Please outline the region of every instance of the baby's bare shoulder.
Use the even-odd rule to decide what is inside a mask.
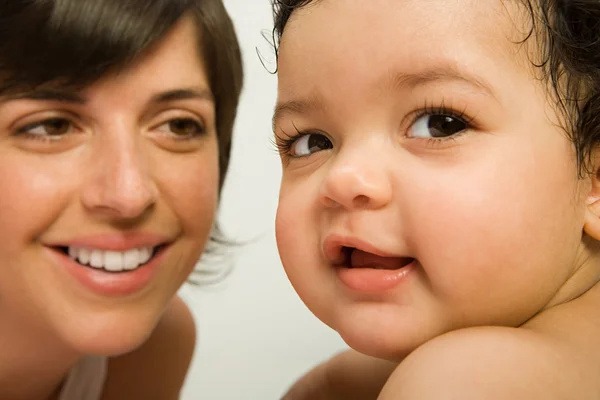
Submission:
[[[600,392],[597,381],[598,370],[591,370],[590,360],[577,348],[547,332],[524,328],[481,327],[459,330],[437,337],[416,350],[402,362],[390,378],[380,396],[380,400],[407,399],[437,400],[442,399],[459,399],[519,400],[544,399],[598,399]]]

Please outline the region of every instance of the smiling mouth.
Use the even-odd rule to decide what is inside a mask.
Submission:
[[[398,270],[407,266],[413,263],[416,259],[409,257],[385,257],[373,254],[356,248],[343,246],[341,250],[343,261],[337,265],[340,267],[351,269],[365,269],[388,270]]]
[[[125,273],[134,271],[145,266],[161,251],[167,246],[165,245],[157,246],[145,246],[122,251],[112,251],[82,247],[71,246],[67,247],[59,247],[55,248],[83,267],[110,273]]]

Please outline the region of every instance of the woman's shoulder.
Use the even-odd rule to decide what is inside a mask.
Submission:
[[[110,359],[108,367],[108,375],[103,400],[117,400],[121,399],[138,400],[147,400],[158,399],[163,400],[178,399],[193,355],[196,337],[196,331],[193,317],[185,304],[180,298],[176,297],[167,309],[148,340],[133,352]]]
[[[428,342],[409,355],[398,367],[386,384],[380,396],[380,400],[403,399],[478,398],[493,399],[596,399],[600,397],[600,386],[597,381],[600,374],[600,308],[598,290],[541,314],[522,327],[517,328],[497,327],[479,327],[457,330],[440,336]]]

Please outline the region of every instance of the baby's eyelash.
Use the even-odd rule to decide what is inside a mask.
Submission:
[[[461,121],[470,129],[476,129],[475,118],[468,114],[466,108],[458,109],[451,106],[447,106],[443,100],[439,105],[433,105],[433,103],[426,102],[419,110],[413,112],[407,116],[410,122],[407,126],[411,126],[419,119],[426,115],[440,115],[452,117]],[[318,133],[318,131],[309,130],[301,131],[294,125],[295,134],[288,134],[280,128],[281,134],[276,133],[271,141],[274,148],[277,153],[283,156],[288,156],[291,154],[293,145],[301,138],[307,135]],[[432,138],[427,140],[429,146],[441,145],[441,142],[454,140],[463,133],[441,138]]]
[[[462,133],[456,134],[458,135],[448,137],[440,138],[428,138],[424,139],[425,141],[425,146],[431,149],[444,148],[445,148],[451,143],[456,141],[457,139]]]
[[[449,145],[449,142],[454,142],[462,135],[477,128],[474,117],[467,113],[466,107],[460,110],[451,106],[446,106],[444,101],[442,101],[439,106],[427,103],[421,108],[408,115],[409,123],[405,125],[409,131],[416,124],[418,120],[426,116],[441,116],[450,117],[459,121],[465,125],[465,128],[457,133],[446,136],[440,137],[425,138],[421,137],[418,139],[425,140],[426,147],[435,148],[441,146],[445,148]]]
[[[290,153],[293,145],[301,137],[299,136],[292,138],[287,138],[289,137],[284,138],[276,134],[276,137],[272,139],[272,143],[275,149],[275,151],[281,155],[285,155]]]
[[[466,124],[471,128],[473,128],[474,118],[467,114],[466,108],[463,108],[459,111],[455,108],[446,105],[444,101],[442,101],[439,106],[436,106],[431,103],[426,102],[424,106],[419,110],[413,113],[411,117],[411,125],[420,118],[426,115],[443,115],[458,119],[462,121]]]
[[[311,134],[313,132],[307,131],[301,132],[294,124],[294,127],[296,133],[291,135],[287,133],[281,129],[282,134],[275,133],[273,138],[272,143],[277,153],[281,155],[286,156],[290,154],[293,146],[298,140],[304,136]]]

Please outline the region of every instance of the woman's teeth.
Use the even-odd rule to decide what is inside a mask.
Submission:
[[[125,251],[110,251],[70,246],[67,250],[69,257],[82,265],[98,269],[102,269],[111,272],[132,271],[147,263],[153,256],[155,247],[142,247]]]

